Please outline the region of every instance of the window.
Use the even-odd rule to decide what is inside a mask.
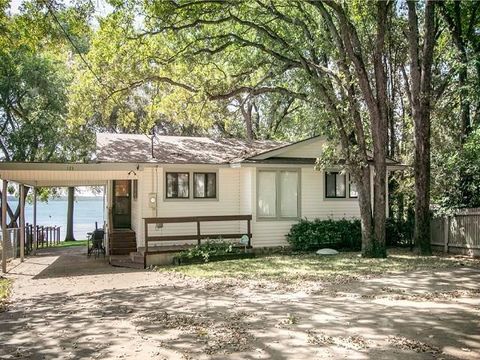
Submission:
[[[342,174],[338,172],[325,172],[325,198],[346,198],[346,175]]]
[[[349,197],[352,198],[356,198],[358,197],[357,186],[355,182],[354,183],[349,173]]]
[[[180,172],[176,173],[170,172],[166,172],[166,198],[177,198],[184,199],[189,198],[189,173],[182,173]]]
[[[298,213],[298,173],[295,171],[282,171],[278,173],[280,181],[280,216],[293,218],[297,217]]]
[[[262,217],[276,217],[276,172],[268,171],[260,171],[258,174],[259,177],[258,182],[258,215]]]
[[[258,173],[257,188],[257,211],[258,217],[274,219],[287,219],[298,218],[299,214],[299,172],[296,170],[260,170]]]
[[[193,186],[194,192],[194,198],[216,198],[216,173],[194,173],[194,178],[193,176],[194,182]]]

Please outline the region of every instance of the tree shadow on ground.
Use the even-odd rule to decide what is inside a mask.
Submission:
[[[132,286],[121,289],[99,289],[72,295],[67,291],[40,294],[11,307],[10,311],[0,314],[0,357],[10,355],[26,358],[108,358],[112,357],[174,359],[180,358],[245,359],[301,359],[345,357],[355,359],[474,359],[480,357],[479,296],[468,292],[453,298],[442,297],[441,291],[476,291],[480,278],[479,270],[457,269],[449,272],[399,274],[384,278],[352,283],[330,288],[316,294],[296,293],[271,293],[262,289],[242,289],[229,285],[207,286],[207,280],[194,283],[162,279],[160,273],[158,286]],[[429,297],[400,298],[405,292],[415,294],[434,294]],[[46,277],[35,277],[40,284]]]

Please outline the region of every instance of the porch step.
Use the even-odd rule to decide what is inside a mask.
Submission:
[[[194,244],[184,244],[182,245],[153,246],[149,246],[149,253],[152,254],[173,253],[180,252],[191,248],[195,246]],[[145,253],[145,247],[141,247],[136,251],[143,256]]]
[[[144,255],[141,253],[136,251],[134,252],[130,252],[130,260],[135,263],[143,264],[144,262]]]
[[[110,255],[128,255],[132,252],[134,252],[137,250],[136,243],[136,235],[134,231],[129,229],[114,229],[109,236],[110,242]]]
[[[144,269],[143,261],[142,263],[138,263],[134,262],[126,255],[113,255],[115,256],[110,256],[110,264],[113,266],[118,267],[122,267],[136,269]]]

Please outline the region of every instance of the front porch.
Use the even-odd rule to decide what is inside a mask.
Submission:
[[[103,225],[105,232],[104,244],[107,255],[128,254],[137,250],[135,232],[131,227],[131,181],[136,179],[135,167],[131,164],[46,164],[24,163],[1,163],[0,168],[0,177],[2,181],[2,205],[8,203],[7,196],[9,186],[14,185],[18,187],[19,198],[18,239],[20,252],[19,261],[23,263],[26,253],[26,245],[32,244],[32,254],[36,253],[40,243],[46,239],[39,237],[39,231],[31,231],[30,227],[37,230],[37,194],[39,188],[49,188],[82,187],[87,186],[100,188],[103,193]],[[32,194],[33,220],[31,225],[25,224],[25,205],[27,193]],[[2,239],[7,239],[8,234],[6,206],[2,206]],[[2,269],[5,273],[7,269],[7,254],[2,251]],[[124,193],[118,190],[125,184],[129,185]],[[95,229],[97,224],[91,223],[91,230]],[[60,240],[56,233],[56,243]],[[6,242],[1,245],[6,246]]]

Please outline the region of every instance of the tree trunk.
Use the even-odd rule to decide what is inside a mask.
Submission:
[[[73,228],[74,216],[74,198],[75,188],[73,187],[69,187],[68,190],[68,195],[67,216],[67,224],[65,241],[75,241]]]
[[[409,33],[408,37],[410,62],[410,77],[412,113],[414,124],[415,158],[414,163],[415,185],[415,218],[414,241],[421,255],[431,255],[430,234],[430,213],[429,209],[430,201],[430,113],[431,79],[434,46],[435,42],[434,0],[426,0],[423,47],[420,51],[419,38],[418,19],[416,11],[416,1],[408,0],[408,19]]]
[[[361,230],[362,238],[362,256],[369,256],[370,250],[375,242],[372,213],[371,192],[370,167],[367,166],[362,168],[357,172],[352,173],[354,180],[357,185],[358,198],[360,211]]]

